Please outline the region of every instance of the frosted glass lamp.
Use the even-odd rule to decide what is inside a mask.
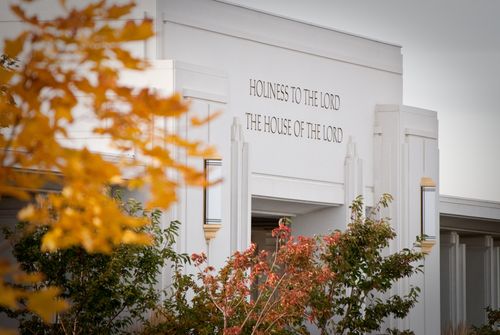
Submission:
[[[425,252],[430,252],[430,250],[435,243],[437,233],[436,230],[436,203],[437,197],[436,184],[432,179],[427,177],[423,177],[420,184],[421,188],[421,232],[423,240],[422,243],[422,250]]]
[[[204,167],[205,177],[207,181],[212,186],[205,187],[204,194],[204,227],[205,237],[208,241],[215,237],[216,233],[220,229],[222,221],[222,183],[220,181],[222,177],[222,159],[211,159],[204,159]]]

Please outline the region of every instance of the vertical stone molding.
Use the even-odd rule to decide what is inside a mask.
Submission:
[[[491,236],[487,236],[467,237],[461,238],[466,245],[466,264],[467,268],[466,275],[466,294],[467,322],[476,325],[480,325],[487,322],[486,314],[484,309],[486,305],[494,308],[498,308],[498,247],[494,246],[494,241]]]
[[[375,114],[374,135],[374,171],[375,201],[382,193],[390,193],[394,198],[393,204],[381,214],[391,218],[391,223],[398,237],[390,245],[390,252],[413,247],[416,237],[421,235],[421,177],[429,177],[436,182],[437,193],[439,189],[439,161],[438,138],[438,124],[436,112],[402,105],[377,105]],[[408,279],[401,280],[391,294],[405,295],[412,286],[418,286],[422,290],[417,305],[411,311],[408,317],[403,320],[392,320],[389,326],[404,329],[414,329],[417,334],[431,335],[440,333],[441,327],[440,315],[434,311],[433,306],[440,306],[440,285],[439,262],[440,252],[439,248],[432,248],[423,263],[425,273]],[[435,231],[439,232],[438,197],[435,198]],[[435,241],[439,245],[439,235]]]
[[[238,117],[234,117],[231,129],[231,202],[230,240],[231,238],[230,248],[231,254],[235,251],[244,249],[250,244],[251,234],[250,208],[249,175],[249,148],[248,143],[244,142],[243,132]]]
[[[363,161],[358,156],[357,149],[357,145],[354,141],[352,137],[350,136],[348,141],[344,166],[345,180],[344,184],[345,190],[345,199],[346,219],[346,225],[350,220],[351,212],[349,206],[356,197],[360,195],[364,197],[363,168]]]
[[[441,242],[440,246],[442,255],[440,264],[442,297],[441,305],[442,329],[449,327],[455,328],[466,321],[466,245],[460,241],[459,235],[455,232],[448,232],[441,235]]]

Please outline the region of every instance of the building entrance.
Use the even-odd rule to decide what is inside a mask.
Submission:
[[[256,244],[258,253],[259,251],[264,250],[268,252],[268,258],[270,259],[272,255],[276,248],[276,242],[272,235],[272,230],[279,226],[278,224],[280,217],[276,216],[252,216],[251,221],[251,242]]]

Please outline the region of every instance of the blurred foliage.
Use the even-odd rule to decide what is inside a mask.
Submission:
[[[363,216],[364,206],[361,198],[357,198],[352,205],[352,219],[345,232],[337,231],[322,237],[293,237],[288,226],[289,220],[283,219],[273,233],[276,243],[276,248],[270,260],[266,252],[257,252],[255,245],[244,251],[233,254],[219,271],[208,264],[205,254],[191,256],[199,274],[187,274],[181,267],[176,273],[170,293],[145,330],[146,334],[307,334],[313,329],[322,334],[363,334],[379,330],[388,318],[404,318],[417,301],[419,291],[418,287],[410,287],[406,295],[390,294],[394,284],[400,280],[421,272],[422,266],[417,263],[424,259],[424,254],[415,250],[406,249],[390,254],[387,249],[396,235],[391,227],[387,218],[380,218],[381,209],[388,206],[392,198],[388,195],[384,195],[368,217]],[[387,329],[385,333],[406,335],[413,334],[410,330]]]
[[[59,1],[62,14],[57,17],[42,20],[24,8],[30,1],[10,5],[12,12],[25,30],[16,37],[4,41],[0,64],[0,198],[13,197],[28,203],[18,214],[19,220],[25,222],[26,231],[37,231],[42,252],[58,252],[62,249],[82,248],[85,252],[109,254],[124,244],[148,245],[155,242],[147,229],[136,229],[148,225],[148,220],[141,216],[132,216],[121,210],[120,205],[106,193],[106,189],[111,185],[133,190],[141,188],[148,190],[147,208],[168,208],[176,199],[176,188],[182,184],[207,186],[203,171],[176,160],[177,154],[198,158],[213,155],[215,149],[168,132],[158,126],[185,116],[189,106],[179,95],[163,96],[151,88],[136,88],[123,83],[120,75],[126,71],[143,71],[149,68],[148,62],[131,54],[128,42],[144,42],[154,35],[151,19],[137,20],[129,19],[135,3],[109,4],[104,0],[73,8],[68,7],[65,1]],[[26,274],[7,259],[0,259],[0,305],[17,312],[23,306],[36,313],[49,323],[53,314],[67,307],[67,303],[57,298],[61,290],[54,286],[34,291],[22,289],[24,282],[35,283],[43,279],[41,273]],[[72,128],[90,124],[89,136],[105,139],[119,159],[111,159],[73,141]],[[59,184],[61,192],[40,194],[40,189],[51,184]],[[191,123],[196,126],[208,121],[193,117]],[[19,283],[15,287],[6,283]]]

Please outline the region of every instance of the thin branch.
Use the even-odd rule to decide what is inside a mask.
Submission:
[[[111,325],[111,324],[114,320],[119,315],[124,311],[127,306],[124,304],[120,310],[116,313],[115,314],[108,322],[106,326],[106,327],[108,330]]]
[[[68,333],[65,326],[64,327],[64,323],[62,319],[60,321],[61,326],[63,330],[64,334],[68,334]]]
[[[271,323],[264,331],[264,333],[268,333],[268,332],[277,321],[287,315],[285,314],[287,313],[283,313],[280,315],[273,321]]]
[[[285,273],[280,279],[274,288],[266,303],[263,308],[257,321],[255,326],[253,328],[251,335],[253,335],[257,329],[263,317],[265,311],[268,305],[277,289],[281,284],[281,283],[286,276],[287,274]]]

